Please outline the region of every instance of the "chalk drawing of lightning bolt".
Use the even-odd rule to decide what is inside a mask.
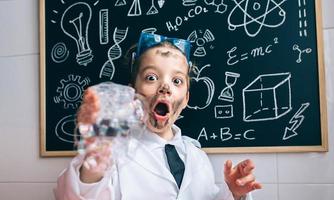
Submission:
[[[293,124],[292,125],[291,127],[287,127],[285,128],[285,132],[283,138],[283,140],[286,140],[299,134],[296,131],[298,128],[302,123],[305,117],[302,115],[301,115],[306,109],[310,104],[311,103],[303,103],[301,106],[291,119],[290,118],[289,124]]]

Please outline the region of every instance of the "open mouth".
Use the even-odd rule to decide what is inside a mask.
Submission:
[[[159,116],[165,117],[169,112],[169,107],[167,103],[163,102],[159,102],[155,105],[154,109],[154,113]]]

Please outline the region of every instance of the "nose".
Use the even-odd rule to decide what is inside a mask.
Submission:
[[[159,94],[162,94],[167,95],[165,94],[170,95],[171,94],[170,87],[168,84],[164,83],[165,84],[162,84],[158,91]]]

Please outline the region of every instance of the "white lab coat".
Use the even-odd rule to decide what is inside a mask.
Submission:
[[[58,179],[58,186],[55,192],[57,200],[78,200],[76,199],[90,200],[94,199],[99,200],[196,200],[233,200],[233,196],[224,181],[219,189],[215,184],[214,173],[210,162],[206,154],[200,149],[196,147],[188,140],[183,140],[186,151],[185,164],[186,168],[180,190],[178,187],[171,173],[162,162],[157,160],[155,156],[149,151],[145,147],[139,140],[131,140],[132,147],[124,160],[115,163],[111,169],[107,171],[104,177],[100,182],[92,184],[85,184],[80,181],[79,176],[79,169],[83,161],[83,156],[78,156],[73,159],[68,169],[63,172]],[[249,196],[248,200],[252,199]]]

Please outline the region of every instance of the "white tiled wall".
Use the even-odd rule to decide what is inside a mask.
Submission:
[[[334,6],[334,1],[332,0],[322,0],[323,14],[323,27],[326,29],[330,28],[334,28],[334,14],[333,10]]]
[[[52,189],[54,187],[57,175],[69,163],[69,158],[39,158],[39,151],[38,109],[39,101],[38,95],[39,79],[38,19],[38,0],[0,0],[0,90],[1,94],[0,107],[0,132],[1,136],[0,155],[0,200],[53,200]],[[324,43],[328,106],[329,138],[330,151],[326,153],[252,154],[244,155],[210,155],[217,177],[217,183],[221,183],[223,179],[222,174],[222,167],[225,160],[230,158],[235,163],[247,157],[253,159],[257,166],[255,175],[259,181],[263,183],[264,189],[252,193],[256,200],[332,200],[334,196],[334,122],[334,11],[334,0],[323,0]]]

